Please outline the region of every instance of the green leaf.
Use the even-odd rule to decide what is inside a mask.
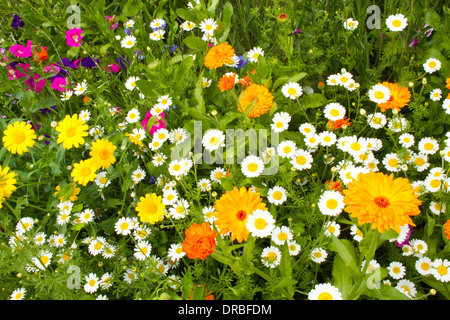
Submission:
[[[219,43],[225,42],[227,38],[231,28],[231,18],[233,14],[233,6],[228,2],[226,2],[224,6],[223,13],[223,19],[222,19],[225,25],[225,28],[222,34],[219,39]]]
[[[191,49],[195,51],[204,52],[207,50],[207,42],[205,41],[199,37],[192,35],[190,35],[184,39],[184,44]]]
[[[155,92],[154,88],[154,84],[152,84],[152,82],[148,80],[138,80],[137,82],[136,80],[136,85],[142,94],[147,98],[151,98],[156,99],[158,98],[158,94]]]
[[[322,106],[327,103],[327,99],[322,94],[316,93],[311,93],[313,94],[305,95],[300,101],[302,106],[307,109],[312,108],[317,108]]]
[[[139,0],[139,2],[135,0],[129,0],[125,5],[122,11],[122,14],[128,17],[131,17],[135,15],[139,12],[139,9],[142,5]]]
[[[333,267],[332,272],[334,284],[340,291],[342,295],[344,300],[346,300],[348,295],[350,292],[353,285],[353,279],[351,273],[348,272],[348,269],[345,264],[341,257],[338,254],[333,261]]]
[[[193,61],[194,61],[192,56],[188,56],[182,61],[178,67],[174,77],[175,82],[174,84],[175,90],[181,90],[182,87],[186,84],[185,82],[185,78],[188,74],[190,70],[193,65]]]
[[[297,82],[306,76],[307,76],[307,73],[306,72],[302,72],[300,73],[299,73],[289,78],[287,82]]]
[[[350,241],[346,239],[339,239],[333,235],[332,238],[332,243],[331,250],[335,251],[341,258],[346,267],[352,271],[355,276],[358,276],[360,273],[359,269],[357,265],[357,261],[354,247]]]
[[[180,8],[176,10],[176,14],[181,18],[184,20],[185,20],[193,22],[197,24],[200,22],[195,14],[190,11],[183,8]]]
[[[431,8],[427,10],[427,11],[425,14],[425,22],[435,29],[438,30],[440,26],[440,16]]]
[[[70,228],[70,229],[74,231],[80,231],[85,225],[85,223],[79,223],[74,225]]]

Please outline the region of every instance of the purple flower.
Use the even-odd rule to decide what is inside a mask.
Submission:
[[[23,21],[18,15],[14,14],[11,25],[11,27],[15,29],[16,30],[18,30],[18,28],[24,27],[24,23]]]
[[[97,68],[98,64],[99,64],[99,60],[97,59],[94,60],[94,59],[90,57],[87,57],[81,60],[81,65],[85,68]]]
[[[291,34],[293,35],[298,34],[303,30],[301,29],[297,29],[299,30],[294,30]]]
[[[238,62],[236,66],[235,67],[236,69],[240,69],[244,67],[245,67],[246,63],[247,64],[249,60],[242,55],[241,55],[239,56],[238,57]]]
[[[129,66],[130,66],[130,62],[125,58],[125,55],[123,55],[117,59],[117,61],[120,65],[122,69],[126,69],[125,64],[124,66],[124,61],[126,61],[128,65]]]

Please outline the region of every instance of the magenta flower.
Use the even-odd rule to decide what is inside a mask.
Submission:
[[[82,37],[81,34],[83,31],[82,29],[78,28],[72,28],[74,29],[67,30],[66,33],[66,37],[67,45],[73,47],[79,47],[81,44],[81,40],[83,39],[83,35]]]
[[[26,89],[28,90],[32,90],[36,93],[40,92],[43,88],[45,84],[46,80],[45,78],[38,80],[41,76],[39,74],[35,73],[34,76],[30,76],[24,83],[30,87]]]
[[[162,128],[166,128],[166,125],[167,123],[165,119],[165,115],[163,111],[156,119],[152,127],[149,131],[150,134],[152,135],[158,130]],[[145,116],[145,117],[141,123],[142,127],[144,127],[145,130],[148,131],[147,125],[150,119],[153,115],[149,110]]]
[[[26,48],[24,45],[15,44],[8,50],[17,57],[24,58],[28,57],[32,57],[32,41],[30,40],[28,40]]]
[[[62,77],[56,77],[53,81],[51,87],[56,90],[62,92],[66,90],[67,83],[66,78]]]
[[[9,65],[7,66],[8,72],[8,76],[9,80],[18,80],[26,76],[27,76],[28,69],[30,66],[30,64],[25,64],[21,63],[14,67],[14,68]],[[20,72],[23,70],[25,72]]]

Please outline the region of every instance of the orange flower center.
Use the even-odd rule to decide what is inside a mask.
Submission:
[[[385,208],[389,206],[390,202],[389,201],[386,197],[382,196],[379,196],[374,199],[375,204],[381,208]]]
[[[244,210],[240,210],[240,212],[239,210],[236,216],[237,219],[242,221],[243,220],[245,219],[247,215],[245,211]]]

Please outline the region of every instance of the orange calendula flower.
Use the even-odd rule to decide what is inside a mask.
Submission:
[[[186,238],[182,245],[183,252],[185,252],[187,256],[192,259],[199,258],[203,260],[215,251],[216,241],[217,232],[212,229],[209,223],[204,222],[200,225],[195,223],[190,226],[185,232]]]
[[[44,61],[48,59],[48,53],[46,49],[48,48],[46,47],[40,47],[40,51],[35,51],[34,54],[35,54],[37,58],[34,58],[33,61],[41,61],[38,63],[42,63],[42,61]]]
[[[240,84],[241,84],[241,85],[244,90],[247,86],[251,84],[251,78],[247,75],[242,78],[241,78],[236,82]]]
[[[215,209],[214,216],[217,218],[214,222],[218,229],[220,234],[225,234],[231,231],[231,240],[237,239],[239,243],[248,239],[249,231],[246,226],[247,219],[255,210],[260,209],[267,210],[266,205],[262,201],[262,199],[259,193],[255,193],[249,188],[242,187],[239,189],[235,186],[234,189],[230,191],[226,191],[216,202],[214,209]]]
[[[231,58],[234,56],[235,52],[232,46],[226,43],[222,43],[215,46],[210,49],[207,53],[204,59],[204,64],[207,68],[212,69],[216,69],[222,66],[226,63],[232,63]]]
[[[239,105],[238,107],[241,112],[245,113],[247,108],[251,105],[256,98],[255,103],[249,113],[249,117],[252,118],[260,117],[263,114],[267,113],[273,105],[273,101],[274,97],[270,92],[268,88],[262,85],[256,84],[250,84],[244,91],[239,101]]]
[[[388,109],[396,110],[399,111],[410,102],[411,97],[411,93],[407,87],[402,87],[395,83],[383,82],[381,84],[387,87],[390,91],[390,99],[387,101],[378,105],[383,113]]]
[[[450,77],[446,79],[446,88],[450,90]]]
[[[402,177],[394,179],[394,174],[388,175],[383,173],[370,171],[372,172],[365,174],[361,173],[353,181],[348,184],[348,190],[343,190],[344,196],[345,210],[352,218],[357,218],[360,225],[367,223],[371,223],[371,228],[376,229],[381,233],[393,229],[400,234],[400,227],[406,224],[413,226],[415,225],[410,217],[420,214],[419,206],[422,202],[415,193],[408,179]]]
[[[345,118],[334,121],[330,120],[327,123],[326,127],[332,130],[336,130],[339,129],[344,125],[348,127],[352,124],[348,118]]]
[[[450,240],[450,220],[446,220],[448,221],[444,224],[443,228],[444,226],[444,232],[446,236],[446,239]]]
[[[218,81],[218,86],[221,91],[227,91],[233,88],[235,84],[235,80],[237,75],[234,73],[230,74],[226,74],[220,78],[219,83]]]
[[[330,182],[332,181],[326,181],[325,183],[325,187],[329,190],[335,190],[341,192],[342,182],[340,181]]]

